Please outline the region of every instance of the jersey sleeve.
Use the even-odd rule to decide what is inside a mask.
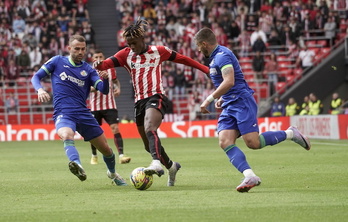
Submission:
[[[125,66],[127,62],[126,60],[130,50],[129,48],[125,48],[121,50],[116,53],[113,57],[118,61],[119,65],[119,66],[123,67]],[[116,67],[115,65],[114,67]]]
[[[43,69],[48,75],[52,75],[50,74],[55,70],[56,64],[58,64],[60,61],[61,56],[55,56],[53,57],[44,63],[41,67],[41,69]]]
[[[161,61],[165,61],[169,60],[169,59],[172,55],[174,51],[169,48],[165,46],[157,46],[158,51],[160,54]]]
[[[117,79],[117,73],[115,69],[116,68],[111,68],[110,71],[112,81],[113,80]]]
[[[226,53],[224,53],[217,55],[215,58],[215,62],[219,67],[221,71],[224,67],[229,66],[233,66],[234,62],[232,56],[227,55]]]

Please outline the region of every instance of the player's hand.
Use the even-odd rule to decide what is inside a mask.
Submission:
[[[108,73],[107,71],[98,71],[99,77],[103,78],[104,79],[108,79],[109,78]]]
[[[200,106],[201,111],[203,114],[207,114],[210,113],[207,109],[206,107],[210,104],[210,102],[206,100],[204,100],[202,104]]]
[[[121,92],[119,88],[115,88],[114,91],[114,96],[117,97],[119,96]]]
[[[94,62],[93,61],[92,67],[95,69],[97,69],[97,65],[98,67],[101,63],[102,65],[103,60],[98,60]]]
[[[221,108],[223,101],[223,100],[221,97],[215,104],[215,108],[219,110],[223,108]]]
[[[38,91],[38,101],[41,102],[47,102],[51,100],[51,96],[43,89],[41,87]]]

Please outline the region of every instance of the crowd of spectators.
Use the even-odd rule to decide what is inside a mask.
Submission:
[[[217,35],[219,43],[232,49],[237,57],[247,57],[254,59],[256,54],[263,56],[264,64],[258,64],[259,68],[273,68],[267,65],[271,53],[277,54],[284,53],[291,58],[298,58],[301,48],[306,46],[303,39],[314,36],[321,36],[329,38],[331,43],[335,41],[338,28],[342,22],[347,20],[346,2],[342,0],[301,0],[295,1],[238,0],[116,0],[116,8],[120,15],[119,21],[120,29],[117,35],[118,44],[120,49],[127,45],[122,36],[123,29],[140,17],[146,19],[149,23],[146,42],[150,44],[165,45],[183,54],[203,63],[208,62],[196,49],[192,39],[196,32],[204,26],[210,27]],[[51,57],[58,54],[63,55],[67,54],[66,48],[69,37],[73,34],[82,34],[86,39],[89,53],[86,59],[89,63],[89,57],[96,46],[94,39],[95,34],[91,26],[87,6],[89,0],[0,0],[0,87],[5,86],[11,87],[21,83],[21,79],[30,77],[41,65]],[[201,71],[170,62],[162,64],[169,81],[164,81],[164,86],[168,91],[170,99],[181,98],[189,92],[192,98],[197,97],[202,100],[203,91],[198,91],[198,95],[193,95],[194,87],[205,89],[209,87],[210,81]],[[273,85],[277,82],[273,74]],[[277,70],[270,70],[274,75]]]
[[[95,47],[93,30],[89,22],[89,14],[87,8],[88,0],[0,0],[0,86],[7,86],[12,87],[21,82],[21,79],[27,80],[43,63],[53,56],[58,54],[63,55],[67,54],[67,46],[69,37],[74,34],[81,34],[87,39],[88,47]]]
[[[277,0],[273,1],[263,0],[197,0],[193,1],[189,0],[117,0],[117,9],[120,15],[120,27],[124,28],[140,17],[146,19],[149,23],[146,42],[150,44],[165,45],[183,54],[203,63],[207,62],[196,49],[192,41],[194,34],[201,28],[205,26],[210,28],[216,33],[220,45],[226,46],[233,50],[237,57],[248,57],[252,60],[255,73],[255,79],[264,78],[264,67],[269,71],[272,84],[272,89],[274,93],[274,86],[278,80],[276,66],[268,62],[270,58],[277,59],[276,55],[281,54],[293,59],[293,64],[304,69],[308,64],[298,58],[302,48],[306,47],[305,39],[316,36],[326,38],[331,45],[335,41],[338,28],[341,22],[347,20],[346,2],[342,0],[309,0],[285,1]],[[185,93],[190,93],[193,100],[202,100],[202,91],[195,92],[192,88],[196,83],[203,84],[202,88],[206,88],[205,84],[209,81],[202,72],[180,65],[167,62],[163,67],[166,81],[163,81],[171,99],[176,95],[179,99],[185,85]],[[117,34],[119,48],[125,47],[126,43],[122,36],[122,28]],[[196,110],[195,106],[189,109]]]

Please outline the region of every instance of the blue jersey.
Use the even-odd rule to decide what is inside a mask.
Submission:
[[[90,111],[87,107],[86,101],[89,95],[91,86],[95,86],[101,81],[99,76],[97,72],[87,63],[83,61],[81,64],[76,64],[68,57],[61,56],[57,55],[59,56],[55,56],[49,60],[41,67],[47,74],[51,76],[52,85],[53,93],[53,103],[55,114],[78,114],[81,112]]]
[[[224,66],[233,66],[235,84],[221,97],[223,98],[222,111],[219,117],[217,128],[218,133],[223,130],[238,130],[242,136],[243,135],[252,132],[258,132],[257,113],[257,105],[253,96],[254,91],[249,87],[244,78],[241,68],[237,59],[231,50],[223,46],[218,45],[212,53],[210,57],[210,63],[209,65],[211,78],[216,88],[223,82],[222,72],[221,71]]]
[[[234,74],[235,84],[232,88],[230,88],[228,92],[223,95],[222,96],[224,103],[222,108],[230,102],[236,100],[240,97],[244,95],[250,96],[255,92],[251,89],[250,89],[244,78],[240,65],[236,57],[231,50],[224,46],[218,45],[215,49],[210,56],[210,62],[209,66],[210,70],[210,76],[215,87],[216,88],[222,83],[223,79],[221,70],[224,66],[228,65],[232,65],[234,70]]]

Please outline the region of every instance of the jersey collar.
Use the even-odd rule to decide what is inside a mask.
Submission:
[[[76,65],[74,61],[72,60],[70,56],[68,56],[69,61],[73,66],[77,67],[82,66],[83,62],[81,60],[81,64]]]
[[[209,56],[210,59],[213,55],[214,53],[215,55],[215,51],[216,52],[218,47],[220,46],[218,45],[217,45]]]

